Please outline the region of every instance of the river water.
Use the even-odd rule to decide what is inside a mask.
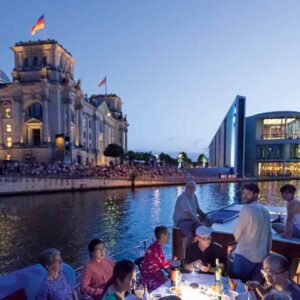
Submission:
[[[153,229],[160,224],[172,226],[172,217],[176,198],[183,190],[184,186],[170,186],[168,187],[138,188],[133,191],[129,189],[123,189],[77,192],[17,196],[0,198],[0,274],[4,274],[25,266],[35,263],[40,252],[44,249],[50,247],[61,249],[64,260],[75,268],[85,263],[88,259],[87,244],[91,239],[96,237],[102,239],[106,242],[109,253],[114,254],[137,245],[139,241],[153,236]],[[215,184],[199,184],[196,191],[199,201],[200,207],[207,212],[228,204],[238,202],[241,195],[242,183],[219,183]],[[287,182],[270,181],[258,183],[261,190],[260,200],[264,203],[283,206],[279,192],[280,186]],[[134,258],[138,253],[132,251],[115,258]],[[300,197],[300,181],[289,181],[297,186],[299,192],[296,196]],[[169,257],[171,252],[171,246],[167,245],[165,251]]]

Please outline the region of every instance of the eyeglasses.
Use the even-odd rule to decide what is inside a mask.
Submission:
[[[211,236],[201,236],[197,235],[198,238],[205,240],[211,240]]]
[[[277,273],[268,269],[261,269],[261,273],[265,276],[269,275],[272,276],[276,276],[281,274],[287,271],[288,270],[284,270],[280,272],[277,272]]]

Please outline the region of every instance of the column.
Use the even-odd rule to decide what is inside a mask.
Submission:
[[[49,127],[49,113],[48,100],[46,97],[44,100],[43,123],[43,141],[44,143],[48,143],[50,142]]]
[[[4,131],[2,127],[2,116],[3,112],[2,111],[3,108],[0,102],[0,149],[2,149],[3,145],[3,131]]]

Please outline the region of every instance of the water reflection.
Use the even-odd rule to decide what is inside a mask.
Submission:
[[[116,253],[136,245],[139,241],[152,236],[155,226],[163,224],[171,227],[174,206],[177,198],[184,190],[184,186],[173,186],[169,187],[158,187],[137,189],[133,191],[129,189],[38,195],[19,196],[0,198],[0,275],[35,262],[39,253],[46,247],[55,247],[61,249],[64,259],[74,267],[82,265],[88,258],[87,244],[92,238],[97,237],[103,239],[107,244],[109,253]],[[199,200],[200,207],[206,212],[234,202],[240,202],[242,183],[221,183],[219,184],[205,184],[197,185],[196,193]],[[279,195],[280,186],[286,182],[259,182],[261,193],[260,198],[263,203],[283,206],[284,204]],[[290,181],[298,187],[297,197],[300,197],[300,181]],[[171,248],[169,244],[165,250],[170,256]],[[133,258],[137,253],[129,253],[126,257]]]

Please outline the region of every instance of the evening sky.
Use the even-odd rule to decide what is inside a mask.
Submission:
[[[252,0],[246,1],[218,0],[60,0],[16,0],[6,1],[0,0],[0,68],[10,75],[14,64],[12,53],[9,47],[20,41],[43,39],[43,31],[38,32],[34,38],[30,34],[31,28],[39,17],[45,12],[46,30],[46,37],[55,39],[71,52],[77,62],[75,69],[75,79],[82,79],[82,90],[89,95],[100,92],[104,94],[104,89],[99,90],[97,84],[107,75],[108,92],[115,93],[121,97],[124,103],[123,110],[129,120],[129,149],[173,152],[180,151],[199,153],[207,150],[208,145],[237,94],[247,97],[246,115],[251,115],[262,112],[282,110],[300,111],[300,1],[284,0]]]

